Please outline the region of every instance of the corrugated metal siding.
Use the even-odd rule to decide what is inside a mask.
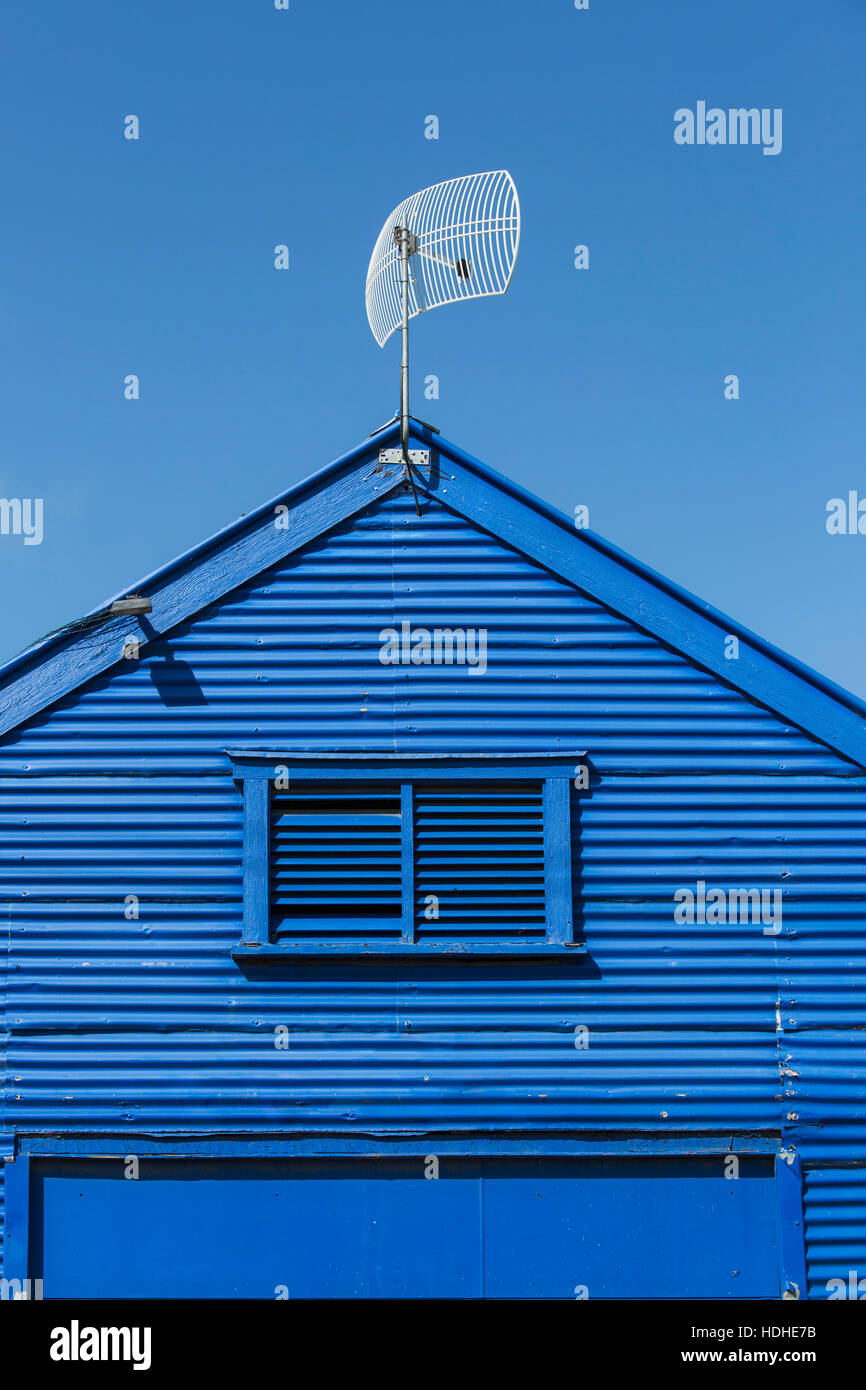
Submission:
[[[771,1131],[791,1125],[812,1167],[866,1152],[862,1088],[851,1089],[863,1018],[866,780],[852,765],[437,504],[419,522],[409,500],[399,497],[364,515],[182,626],[137,665],[125,662],[6,739],[0,752],[0,873],[11,924],[9,1124],[25,1130],[206,1131],[520,1129]],[[582,962],[317,962],[242,970],[229,956],[240,931],[241,798],[222,750],[241,745],[502,751],[586,747],[594,768],[593,792],[582,799],[573,855],[589,957]],[[416,626],[487,628],[488,668],[385,666],[379,660],[379,632],[407,620]],[[774,938],[753,924],[677,925],[672,893],[700,879],[713,888],[778,887],[784,903],[784,931]],[[291,1029],[289,1051],[272,1046],[279,1025]],[[590,1029],[588,1049],[573,1045],[579,1027]]]
[[[846,1297],[866,1298],[866,1172],[865,1168],[827,1167],[806,1169],[804,1198],[808,1255],[809,1293],[811,1298],[826,1298],[840,1292],[839,1287],[828,1288],[831,1280],[843,1279]]]
[[[162,1131],[175,1126],[218,1132],[302,1130],[322,1125],[329,1129],[453,1131],[578,1128],[719,1131],[727,1123],[738,1130],[778,1128],[777,1071],[773,1035],[694,1030],[671,1039],[639,1032],[591,1032],[589,1049],[577,1053],[568,1030],[516,1029],[513,1024],[488,1033],[416,1029],[404,1009],[398,1024],[376,1030],[349,1022],[331,1005],[328,1029],[308,1031],[295,1024],[292,1005],[274,1008],[272,1016],[291,1028],[289,1051],[275,1050],[273,1029],[152,1033],[134,1030],[58,1038],[13,1034],[9,1066],[21,1078],[10,1086],[10,1112],[20,1129],[48,1132],[56,1128]]]

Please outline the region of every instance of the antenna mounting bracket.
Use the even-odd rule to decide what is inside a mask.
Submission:
[[[393,465],[406,463],[402,448],[388,448],[379,450],[378,460],[380,465]],[[430,451],[425,449],[409,449],[408,454],[409,463],[412,467],[421,468],[430,468]]]

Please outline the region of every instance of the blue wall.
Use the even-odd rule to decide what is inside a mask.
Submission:
[[[836,1169],[866,1160],[864,881],[866,874],[866,779],[856,767],[435,502],[419,521],[403,494],[365,512],[177,629],[135,664],[125,661],[3,739],[0,749],[0,889],[9,936],[8,1059],[4,1132],[172,1133],[455,1130],[783,1132],[814,1170],[806,1186],[814,1293],[864,1249],[864,1169],[848,1166],[834,1205]],[[242,746],[483,750],[587,748],[595,774],[591,795],[582,799],[576,846],[588,958],[569,962],[307,962],[242,970],[229,955],[241,931],[241,799],[223,749]],[[378,631],[407,617],[416,625],[488,628],[488,671],[381,665]],[[672,893],[701,879],[711,886],[781,888],[785,915],[778,938],[753,925],[676,925]],[[275,1026],[290,1027],[289,1052],[273,1048]],[[124,898],[139,898],[139,920],[124,917]],[[575,1049],[574,1029],[589,1027],[589,1048]],[[848,1235],[833,1235],[840,1210]]]

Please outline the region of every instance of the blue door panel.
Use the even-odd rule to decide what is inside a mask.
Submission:
[[[41,1174],[44,1296],[104,1297],[116,1289],[131,1297],[274,1297],[284,1288],[290,1297],[455,1297],[478,1294],[477,1173],[461,1172],[444,1182],[425,1180],[423,1159],[359,1163],[340,1160],[262,1164],[245,1161],[143,1161],[138,1179],[125,1179],[121,1162],[94,1161],[83,1166],[53,1163]]]
[[[740,1159],[738,1179],[725,1178],[723,1157],[708,1159],[668,1159],[528,1160],[516,1166],[506,1162],[492,1169],[484,1191],[486,1290],[488,1296],[631,1298],[757,1298],[779,1296],[776,1195],[771,1162],[761,1159]]]
[[[142,1159],[138,1178],[125,1178],[123,1160],[35,1160],[32,1173],[31,1274],[44,1280],[44,1297],[278,1297],[479,1297],[590,1297],[779,1297],[775,1183],[770,1160],[742,1159],[738,1180],[725,1179],[722,1158],[681,1159],[440,1159],[439,1178],[426,1178],[424,1158],[254,1161]]]

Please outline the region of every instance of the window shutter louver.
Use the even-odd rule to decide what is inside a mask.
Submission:
[[[415,789],[414,808],[416,928],[417,938],[451,938],[544,939],[546,934],[544,828],[542,782],[499,782],[462,784],[448,783],[419,784]],[[438,900],[438,920],[427,920],[430,895]]]
[[[270,879],[271,929],[280,937],[316,936],[320,937],[381,935],[400,938],[402,886],[400,787],[378,785],[365,788],[334,786],[323,790],[273,796],[271,810]]]

